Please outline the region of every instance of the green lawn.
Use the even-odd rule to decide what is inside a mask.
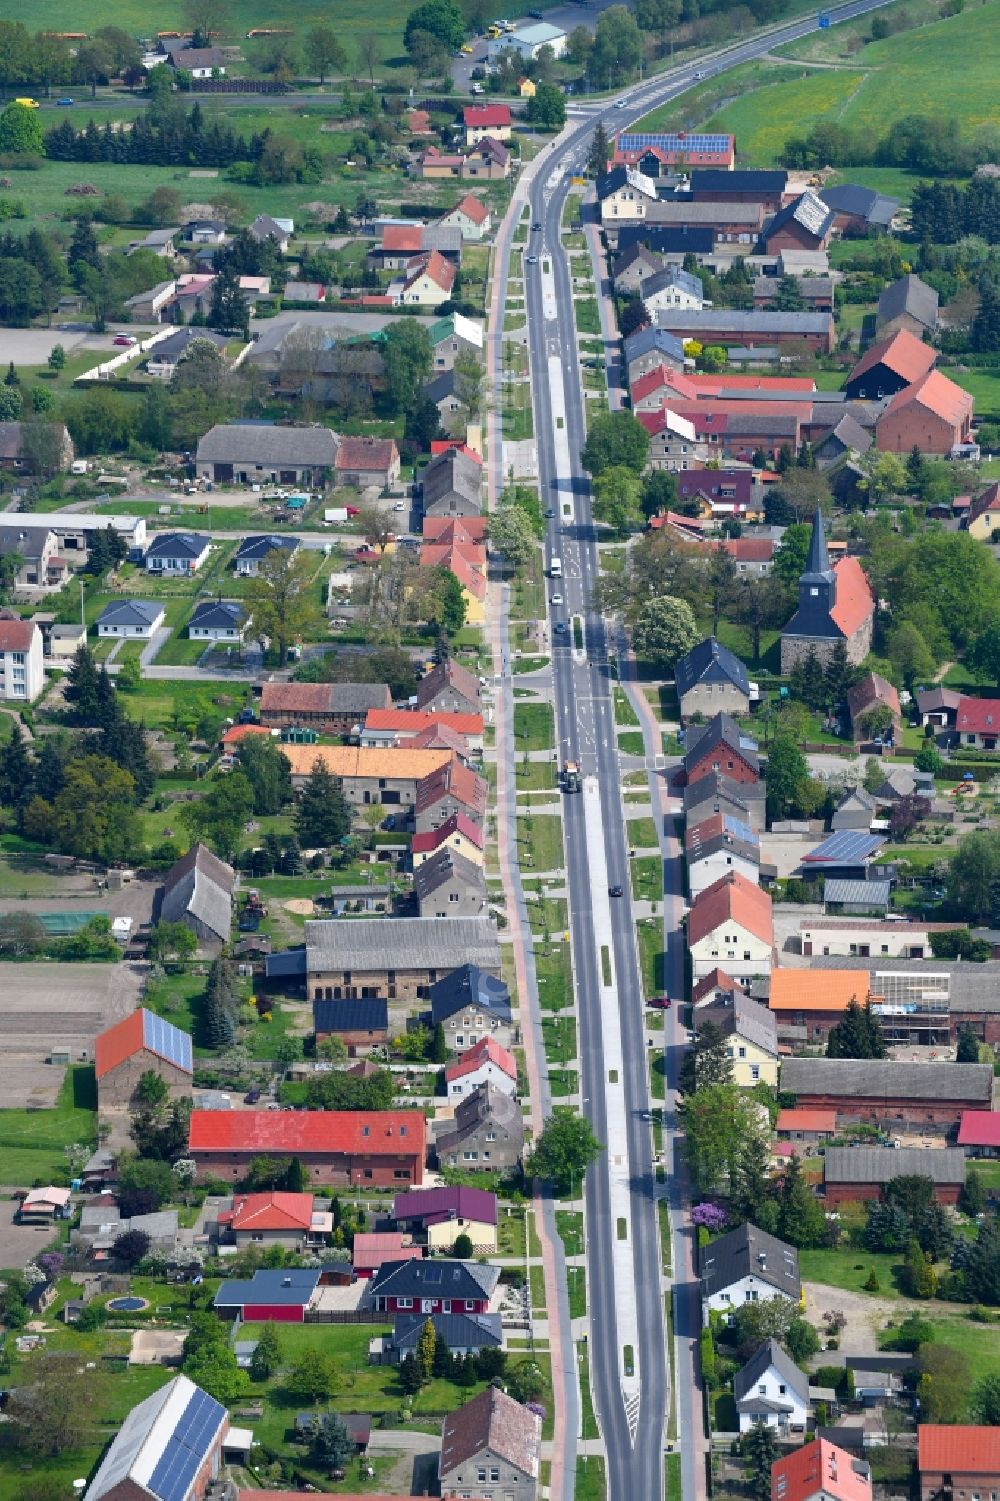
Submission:
[[[555,788],[556,783],[556,768],[554,763],[541,761],[532,761],[519,758],[515,770],[515,783],[518,791],[538,791]]]
[[[628,821],[627,828],[630,847],[658,847],[658,838],[656,825],[653,819],[648,816]]]
[[[567,1063],[575,1058],[577,1048],[575,1019],[567,1016],[545,1016],[542,1020],[543,1041],[547,1060],[551,1064],[560,1064]]]
[[[567,1267],[567,1279],[569,1303],[569,1310],[571,1319],[581,1318],[586,1315],[586,1271],[583,1266]]]
[[[572,996],[572,972],[569,945],[564,942],[550,945],[547,949],[535,948],[535,965],[539,1002],[543,1009],[558,1011],[570,1003]]]
[[[522,809],[518,821],[518,844],[522,860],[527,855],[530,866],[533,870],[550,871],[561,869],[564,863],[562,832],[562,819],[557,815],[538,815]]]
[[[642,919],[636,924],[643,981],[644,994],[647,998],[664,990],[664,965],[665,959],[662,936],[662,924],[659,918]]]
[[[1000,416],[1000,372],[985,370],[958,370],[948,366],[947,376],[974,396],[977,416],[997,420]]]
[[[775,65],[760,70],[761,86],[754,86],[753,74],[758,65],[748,65],[752,74],[747,80],[752,91],[732,90],[733,101],[713,115],[705,124],[705,130],[735,132],[741,153],[755,164],[777,163],[782,159],[784,144],[790,136],[804,133],[827,114],[840,119],[855,93],[866,82],[864,73],[844,70],[816,71],[803,67],[801,71]],[[731,80],[742,70],[734,70]]]
[[[576,1473],[574,1493],[575,1501],[606,1501],[607,1491],[605,1473],[605,1463],[602,1457],[595,1456],[578,1456],[576,1463]]]
[[[55,1108],[42,1110],[0,1109],[0,1139],[3,1143],[2,1179],[9,1185],[31,1186],[37,1181],[48,1183],[56,1174],[65,1173],[68,1166],[64,1148],[77,1144],[92,1150],[97,1141],[96,1088],[93,1065],[76,1065],[68,1069]],[[67,971],[67,985],[72,983]]]
[[[618,747],[621,752],[626,754],[640,756],[645,753],[645,743],[641,730],[625,730],[618,733]]]
[[[617,686],[614,689],[614,710],[616,723],[619,728],[639,727],[639,719],[624,689]]]
[[[578,332],[584,334],[600,335],[601,331],[599,309],[596,299],[592,297],[587,297],[575,301],[575,315]]]
[[[566,1256],[582,1255],[584,1249],[583,1226],[583,1215],[576,1211],[556,1210],[556,1222],[557,1230],[563,1242]]]
[[[889,1253],[876,1253],[848,1248],[833,1249],[804,1249],[799,1252],[800,1275],[803,1281],[817,1282],[855,1292],[862,1292],[873,1267],[880,1283],[880,1297],[898,1296],[897,1279],[902,1269],[902,1256]]]
[[[663,895],[663,863],[659,856],[633,858],[630,864],[632,891],[634,897],[640,900],[659,901]]]
[[[545,703],[520,703],[515,705],[514,714],[514,736],[516,752],[550,750],[554,747],[554,722],[552,705]]]

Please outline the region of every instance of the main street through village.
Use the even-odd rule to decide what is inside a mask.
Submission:
[[[816,28],[816,12],[681,68],[576,112],[561,134],[526,168],[498,238],[490,319],[490,377],[499,392],[501,335],[512,254],[522,255],[541,505],[554,511],[545,540],[545,564],[561,560],[560,604],[549,605],[558,758],[580,762],[584,793],[564,798],[568,901],[579,1028],[583,1108],[605,1150],[587,1176],[585,1193],[590,1379],[607,1462],[607,1495],[621,1501],[658,1501],[664,1494],[665,1446],[679,1448],[684,1501],[697,1501],[706,1491],[706,1454],[697,1348],[700,1315],[691,1236],[682,1200],[675,1110],[677,1069],[686,1039],[676,1006],[666,1017],[667,1090],[663,1108],[663,1163],[670,1211],[672,1284],[662,1273],[643,994],[631,903],[627,840],[612,696],[618,657],[616,628],[591,608],[600,565],[588,481],[579,464],[586,433],[585,400],[578,361],[571,275],[560,234],[571,180],[584,167],[594,126],[601,120],[609,134],[690,88]],[[557,1414],[551,1493],[559,1501],[573,1497],[580,1406],[566,1302],[547,1278],[547,1296]],[[679,852],[668,820],[663,841],[665,980],[672,996],[683,995],[683,951],[679,923],[683,908]],[[665,810],[663,762],[647,716],[643,717],[654,810]],[[620,400],[620,349],[603,307],[610,403]],[[506,475],[495,413],[490,422],[490,493],[494,502]],[[878,8],[886,0],[859,0],[827,12],[834,23]],[[591,235],[595,279],[603,304],[609,290],[595,235]],[[512,239],[526,204],[530,212],[528,244],[515,252]],[[665,1298],[673,1303],[674,1375],[667,1357]],[[512,715],[510,677],[503,676],[501,716]],[[537,1026],[537,996],[520,998]],[[543,1218],[543,1240],[554,1237],[550,1216]],[[586,198],[583,217],[595,215]],[[547,1273],[555,1260],[548,1244]]]

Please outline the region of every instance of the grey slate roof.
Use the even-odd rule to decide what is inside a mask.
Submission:
[[[729,171],[715,168],[695,168],[690,173],[691,190],[695,197],[700,193],[712,191],[759,192],[763,197],[786,192],[788,173],[782,169],[750,169]]]
[[[951,1185],[965,1183],[966,1159],[963,1148],[827,1147],[824,1162],[824,1182],[829,1183],[862,1184],[885,1184],[898,1177],[914,1175],[930,1178],[934,1183]]]
[[[772,310],[741,310],[707,308],[699,312],[676,309],[667,309],[658,314],[658,326],[669,331],[673,325],[686,331],[696,319],[698,327],[708,334],[718,331],[739,333],[825,335],[830,325],[831,315],[825,312],[784,312]]]
[[[734,1377],[734,1395],[737,1401],[752,1395],[757,1385],[766,1372],[772,1367],[778,1372],[783,1382],[799,1399],[802,1403],[808,1405],[809,1378],[774,1339],[769,1339],[761,1345]]]
[[[708,1297],[725,1290],[746,1276],[753,1275],[773,1286],[778,1293],[797,1301],[801,1290],[797,1250],[751,1223],[745,1223],[714,1241],[700,1252],[702,1295]]]
[[[738,726],[730,715],[719,712],[706,726],[690,727],[686,732],[684,764],[685,769],[694,764],[717,746],[724,745],[736,752],[753,770],[759,770],[759,760],[754,743],[741,733]]]
[[[239,628],[245,621],[245,607],[241,602],[225,600],[205,600],[196,605],[190,620],[188,629],[197,628],[220,629]]]
[[[486,899],[486,886],[483,868],[458,851],[445,845],[421,863],[414,873],[414,888],[421,903],[431,897],[434,892],[454,878],[468,891],[481,893],[484,904]]]
[[[739,783],[723,774],[712,772],[684,786],[684,807],[689,820],[691,810],[702,808],[705,804],[712,803],[722,811],[724,806],[740,816],[748,814],[753,806],[764,801],[766,793],[762,784]]]
[[[505,1130],[519,1143],[523,1143],[525,1127],[521,1106],[493,1083],[484,1083],[456,1105],[453,1129],[437,1137],[436,1144],[439,1155],[452,1150],[487,1124],[493,1123]]]
[[[382,1263],[369,1281],[370,1296],[415,1297],[439,1297],[457,1300],[475,1300],[490,1299],[500,1278],[500,1267],[494,1264],[463,1260],[455,1260],[411,1258],[403,1261]]]
[[[900,206],[899,201],[857,184],[848,183],[823,188],[818,195],[827,206],[836,212],[864,218],[870,226],[887,229]]]
[[[843,449],[851,449],[860,454],[866,453],[873,443],[872,434],[862,427],[852,412],[846,412],[839,419],[834,427],[819,440],[815,446],[819,450],[833,438]]]
[[[422,497],[425,510],[449,494],[454,493],[462,496],[472,503],[480,505],[482,471],[481,466],[467,455],[454,448],[433,458],[424,471],[422,478]]]
[[[304,923],[308,971],[333,969],[365,972],[382,968],[400,971],[432,969],[444,972],[469,963],[499,974],[500,952],[496,928],[488,917],[441,918],[418,918],[313,920]]]
[[[857,807],[874,814],[877,806],[876,799],[863,786],[859,785],[846,792],[838,806],[837,811],[849,807]]]
[[[193,343],[199,341],[207,341],[219,350],[226,348],[227,338],[207,328],[186,326],[156,343],[149,352],[148,357],[153,363],[174,363],[184,355]]]
[[[457,968],[434,984],[430,990],[431,1012],[433,1023],[443,1022],[470,1005],[475,1005],[496,1020],[511,1022],[512,1012],[509,991],[505,982],[484,971],[472,963],[461,963]],[[466,921],[481,921],[479,918]]]
[[[877,318],[880,325],[903,315],[912,317],[930,331],[937,326],[939,301],[938,293],[918,276],[911,273],[900,277],[886,288],[879,297]]]
[[[249,227],[249,232],[256,240],[261,241],[271,238],[281,241],[289,239],[287,232],[269,215],[260,213]]]
[[[282,426],[263,423],[215,424],[198,442],[197,462],[307,465],[332,467],[335,463],[339,441],[336,434],[327,428],[316,426]]]
[[[671,334],[660,325],[644,327],[626,338],[624,342],[625,361],[627,365],[651,352],[658,352],[682,363],[684,358],[683,341],[675,335]]]
[[[837,1099],[872,1098],[922,1100],[958,1100],[990,1109],[993,1078],[991,1066],[984,1064],[941,1062],[912,1063],[893,1059],[865,1060],[815,1058],[789,1058],[782,1063],[781,1090],[797,1096],[823,1094]]]
[[[236,878],[233,868],[216,857],[205,845],[198,843],[175,863],[165,877],[160,915],[162,921],[181,921],[189,914],[203,924],[222,941],[228,941],[232,922],[232,894]]]
[[[148,629],[163,611],[163,605],[155,602],[135,600],[110,601],[98,619],[98,626],[114,624],[120,627]]]
[[[643,282],[642,293],[644,298],[667,288],[676,287],[688,294],[699,299],[703,298],[703,283],[698,277],[675,266],[669,266],[662,271],[654,274]]]
[[[777,1058],[778,1057],[777,1016],[766,1007],[753,999],[738,988],[730,992],[731,1004],[715,1005],[699,1012],[698,1017],[699,1025],[710,1020],[726,1034],[740,1037]]]
[[[823,239],[832,226],[835,216],[834,211],[820,198],[809,189],[805,192],[781,209],[767,225],[764,234],[765,239],[790,222],[795,222],[818,240]]]
[[[501,1316],[497,1314],[452,1313],[430,1315],[437,1339],[442,1340],[449,1350],[466,1349],[502,1348],[503,1337]],[[428,1316],[418,1314],[396,1315],[392,1343],[398,1351],[405,1352],[416,1349],[420,1334]]]
[[[441,372],[424,385],[424,395],[436,404],[454,394],[455,386],[454,369]]]
[[[613,263],[612,275],[615,282],[636,264],[640,263],[648,268],[651,275],[663,269],[664,262],[661,256],[640,243],[635,243],[616,257]]]
[[[188,532],[173,532],[153,536],[147,548],[145,558],[181,558],[190,560],[199,557],[211,540],[207,535]]]
[[[44,553],[51,533],[39,528],[22,529],[16,525],[0,526],[0,557],[17,552],[27,561],[41,558]],[[14,450],[14,455],[19,452],[21,423],[0,424],[0,455],[4,453],[3,433],[2,429],[17,427],[18,437]]]
[[[824,881],[823,896],[824,904],[868,905],[887,909],[891,898],[891,883],[888,879],[867,881],[852,879],[829,878]]]
[[[274,550],[283,550],[290,553],[296,551],[300,545],[300,539],[292,535],[258,534],[243,538],[234,559],[237,562],[253,559],[261,560]]]
[[[760,204],[755,202],[696,202],[689,199],[678,198],[673,200],[659,200],[649,204],[644,222],[650,226],[664,225],[681,226],[746,225],[749,231],[757,230],[761,218]]]

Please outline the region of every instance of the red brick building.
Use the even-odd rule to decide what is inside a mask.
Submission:
[[[921,1501],[973,1501],[1000,1493],[1000,1427],[990,1426],[921,1424],[918,1428],[918,1447],[917,1462]]]
[[[195,1160],[199,1176],[239,1180],[245,1176],[254,1157],[299,1157],[310,1182],[378,1187],[396,1187],[422,1184],[426,1153],[426,1123],[422,1111],[228,1111],[194,1110],[190,1118],[189,1155]]]
[[[685,780],[689,785],[712,773],[722,774],[739,783],[758,783],[760,775],[759,759],[755,751],[746,741],[737,724],[729,715],[719,714],[702,729],[689,728],[687,735],[688,748],[683,765]]]
[[[971,442],[972,396],[937,370],[932,370],[912,385],[896,393],[876,425],[876,445],[880,450],[909,454],[915,446],[923,453],[948,456],[957,445]]]
[[[794,1095],[797,1107],[836,1110],[838,1127],[868,1123],[892,1134],[901,1130],[918,1130],[929,1136],[956,1132],[964,1110],[972,1108],[991,1109],[994,1077],[990,1065],[943,1062],[910,1063],[894,1059],[864,1060],[794,1057],[782,1062],[780,1083],[781,1093]]]
[[[862,1202],[880,1199],[888,1183],[897,1177],[918,1176],[932,1179],[935,1200],[942,1205],[957,1205],[966,1177],[966,1158],[961,1148],[939,1148],[839,1147],[827,1146],[824,1157],[824,1189],[827,1208],[847,1202]]]

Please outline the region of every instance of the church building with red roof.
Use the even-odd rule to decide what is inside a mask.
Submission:
[[[875,601],[868,579],[856,557],[846,556],[835,565],[830,564],[821,511],[817,509],[813,519],[812,539],[806,569],[799,579],[799,606],[781,634],[781,670],[784,675],[813,650],[822,664],[828,663],[838,643],[844,643],[851,664],[861,663],[871,649]]]

